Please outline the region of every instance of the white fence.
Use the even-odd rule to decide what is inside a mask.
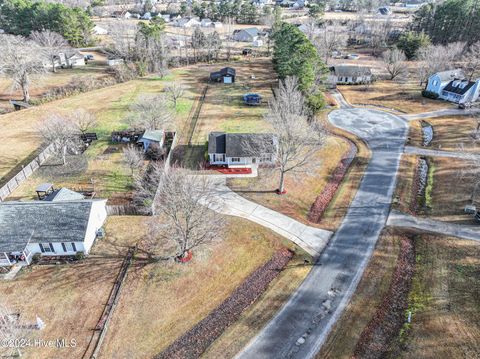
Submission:
[[[4,185],[0,189],[0,201],[4,201],[12,192],[36,170],[40,167],[40,165],[46,161],[54,151],[54,147],[53,144],[49,144],[35,159],[25,166],[12,178]]]

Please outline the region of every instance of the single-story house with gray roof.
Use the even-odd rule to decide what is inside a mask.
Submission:
[[[272,164],[275,162],[278,145],[275,135],[266,133],[260,134],[233,133],[217,132],[212,132],[209,134],[208,149],[209,163],[212,165],[226,165],[229,167],[242,167],[260,164]]]
[[[259,35],[259,29],[255,27],[251,27],[253,28],[239,29],[234,30],[233,35],[232,37],[234,41],[245,42],[252,42],[257,39]]]
[[[330,68],[330,73],[329,82],[334,85],[339,84],[355,85],[358,84],[370,83],[372,80],[372,72],[369,67],[353,65],[335,65]]]
[[[106,207],[106,200],[96,199],[92,200],[56,201],[4,202],[0,203],[0,266],[9,266],[17,263],[28,265],[35,254],[40,254],[44,256],[66,256],[81,253],[88,254],[107,216]]]

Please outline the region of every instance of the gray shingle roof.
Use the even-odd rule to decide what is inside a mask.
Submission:
[[[372,74],[371,69],[368,67],[352,65],[336,65],[331,68],[331,69],[333,73],[337,76],[344,77],[365,76],[373,75]]]
[[[469,91],[475,84],[475,82],[464,80],[466,81],[462,81],[463,88],[459,86],[454,86],[456,85],[456,81],[452,81],[447,84],[443,90],[452,93],[460,95],[463,95]]]
[[[142,136],[140,140],[137,142],[143,142],[141,141],[145,139],[147,140],[159,142],[162,142],[163,138],[164,132],[163,130],[147,130]]]
[[[276,147],[274,135],[266,133],[262,134],[230,133],[226,134],[223,132],[212,132],[209,136],[209,146],[208,151],[210,154],[217,153],[219,154],[224,153],[228,157],[246,157],[259,156],[262,154],[272,154],[276,152]]]
[[[93,200],[85,200],[81,201],[59,202],[42,201],[20,202],[5,202],[0,204],[0,252],[22,251],[28,243],[55,242],[83,242],[85,236],[91,210]]]

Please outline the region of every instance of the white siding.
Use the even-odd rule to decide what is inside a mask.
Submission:
[[[105,221],[107,216],[106,205],[106,200],[99,200],[93,202],[89,220],[83,245],[84,248],[83,253],[88,254],[96,238],[96,234],[98,230],[102,227]]]

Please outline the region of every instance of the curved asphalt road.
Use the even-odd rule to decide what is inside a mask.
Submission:
[[[332,327],[349,301],[362,275],[388,217],[400,159],[407,134],[407,123],[395,115],[376,110],[355,108],[346,108],[331,112],[329,119],[332,124],[350,132],[365,140],[372,151],[372,156],[357,193],[341,226],[332,238],[316,264],[300,287],[285,305],[257,336],[236,356],[243,359],[277,358],[295,358],[308,359],[314,357],[321,347]]]

